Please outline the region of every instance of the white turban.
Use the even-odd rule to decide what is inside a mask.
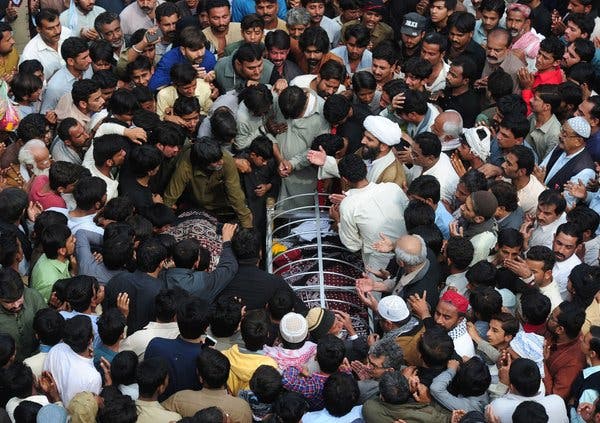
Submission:
[[[366,131],[370,132],[371,134],[381,142],[389,146],[393,146],[401,142],[402,131],[398,125],[389,119],[382,116],[368,116],[364,121],[363,125]]]
[[[473,154],[478,157],[485,162],[490,155],[491,135],[490,131],[484,127],[479,127],[477,128],[468,128],[463,131],[463,134]],[[480,130],[486,132],[483,140],[478,133]]]

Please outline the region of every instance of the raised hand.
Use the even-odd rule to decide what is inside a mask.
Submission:
[[[504,267],[510,270],[521,278],[526,278],[532,275],[532,272],[522,257],[517,256],[515,259],[508,259],[504,260]]]
[[[428,291],[424,291],[422,297],[418,294],[414,294],[408,297],[408,304],[411,308],[413,313],[422,320],[426,318],[431,316],[429,308],[429,305],[426,300],[427,292]]]
[[[461,177],[466,173],[466,170],[464,164],[460,158],[458,154],[459,153],[454,152],[451,157],[450,159],[453,167],[458,176]]]
[[[580,199],[585,199],[587,195],[587,191],[586,186],[580,178],[577,183],[570,181],[564,184],[564,188],[569,194],[575,198]]]
[[[394,246],[394,242],[383,233],[379,233],[380,240],[375,242],[373,245],[373,249],[374,249],[379,252],[384,253],[388,253],[394,250],[395,244]]]
[[[323,166],[325,163],[327,155],[325,151],[322,146],[319,146],[319,150],[308,150],[307,154],[307,158],[310,163],[316,166]]]

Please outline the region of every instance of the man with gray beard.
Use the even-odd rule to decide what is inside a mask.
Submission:
[[[50,154],[48,149],[43,141],[38,139],[32,139],[25,143],[19,152],[18,157],[20,165],[20,172],[23,179],[27,182],[35,176],[44,175],[48,176],[51,163]]]

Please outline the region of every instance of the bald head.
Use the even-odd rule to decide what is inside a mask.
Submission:
[[[416,266],[425,262],[427,255],[427,248],[423,238],[417,235],[406,235],[399,238],[396,242],[395,252],[396,258],[400,263],[400,261],[406,266]]]
[[[505,46],[507,49],[511,43],[512,39],[511,35],[509,31],[503,28],[498,27],[491,30],[488,34],[488,40],[492,40],[494,43],[497,42]]]
[[[436,118],[432,127],[432,131],[442,140],[451,140],[459,137],[463,130],[463,121],[460,113],[454,110],[448,110],[439,114]]]

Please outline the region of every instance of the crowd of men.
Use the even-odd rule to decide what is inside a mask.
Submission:
[[[538,423],[600,422],[600,167],[600,23],[597,2],[590,0],[279,0],[72,0],[42,0],[2,4],[0,14],[0,387],[0,422],[37,422],[367,422]],[[365,271],[355,283],[356,300],[372,313],[375,331],[365,334],[357,319],[335,306],[309,308],[281,276],[265,272],[266,203],[288,212],[314,206],[314,192],[320,193],[340,242],[358,257]],[[294,246],[281,242],[274,254]]]

